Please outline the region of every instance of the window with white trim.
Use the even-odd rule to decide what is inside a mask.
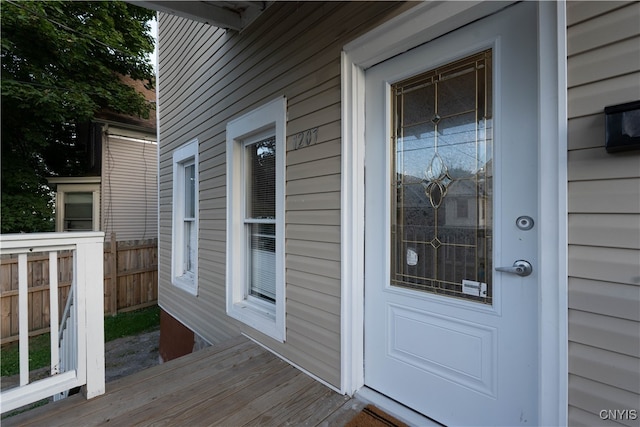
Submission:
[[[48,180],[50,184],[55,184],[57,188],[56,197],[56,232],[69,231],[101,231],[100,212],[101,177],[53,177]]]
[[[197,296],[198,265],[198,140],[193,140],[174,151],[173,158],[173,214],[172,247],[172,283],[177,286]]]
[[[232,121],[227,124],[227,274],[226,278],[227,312],[230,316],[277,340],[285,341],[284,231],[285,141],[286,99],[282,97],[268,103]]]

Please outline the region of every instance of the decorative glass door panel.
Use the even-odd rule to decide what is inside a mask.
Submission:
[[[391,285],[395,286],[471,300],[487,304],[492,304],[492,144],[491,77],[492,51],[488,50],[392,85],[393,115],[391,229]]]

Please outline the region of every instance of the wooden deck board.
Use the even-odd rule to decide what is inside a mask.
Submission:
[[[337,393],[288,364],[258,345],[245,338],[240,337],[109,383],[105,395],[89,400],[77,395],[2,420],[3,426],[59,426],[80,425],[87,426],[106,425],[113,426],[136,425],[171,426],[176,425],[273,426],[288,425],[311,426],[319,425],[334,426],[343,425],[358,404],[347,404],[355,401]]]

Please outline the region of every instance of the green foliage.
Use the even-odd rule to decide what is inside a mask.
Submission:
[[[139,310],[105,317],[105,342],[111,341],[115,339],[148,331],[158,328],[160,324],[160,310],[158,306],[154,306],[149,308]],[[38,369],[50,365],[50,336],[48,333],[30,338],[29,343],[29,359],[30,370]],[[9,376],[19,374],[19,344],[16,342],[3,346],[0,355],[0,372],[2,376]]]
[[[38,369],[46,366],[50,366],[50,334],[47,333],[30,338],[29,343],[29,361],[30,369]],[[17,342],[3,347],[0,356],[0,371],[2,376],[7,376],[14,375],[19,373],[19,347]]]
[[[133,335],[159,327],[160,323],[160,310],[158,306],[131,312],[121,313],[115,316],[105,317],[105,343],[121,337]]]
[[[1,91],[2,125],[2,233],[48,231],[53,227],[53,207],[46,177],[82,175],[86,168],[84,148],[77,139],[78,126],[93,119],[99,111],[107,109],[114,112],[149,117],[150,106],[141,94],[121,81],[122,75],[153,84],[153,70],[147,56],[154,49],[148,21],[154,17],[154,12],[123,2],[48,1],[28,2],[4,0],[1,4]]]

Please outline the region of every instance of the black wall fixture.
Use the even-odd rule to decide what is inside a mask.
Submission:
[[[614,152],[630,150],[640,150],[640,100],[628,103],[605,107],[605,147],[607,152]]]

